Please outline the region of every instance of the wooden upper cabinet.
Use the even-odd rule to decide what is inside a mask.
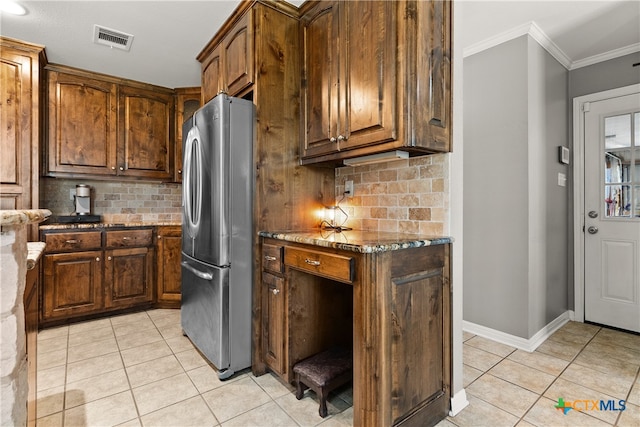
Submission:
[[[113,177],[129,177],[173,181],[174,163],[174,94],[172,90],[57,65],[51,65],[47,67],[48,89],[48,133],[46,141],[46,172],[47,176],[72,177],[78,176]]]
[[[226,36],[223,40],[224,50],[223,62],[224,66],[223,79],[227,93],[232,96],[238,94],[253,83],[253,24],[252,11],[248,11],[240,19]]]
[[[188,87],[186,88],[175,88],[176,99],[175,150],[174,182],[182,182],[182,154],[183,132],[183,125],[201,106],[201,87]]]
[[[315,156],[394,139],[396,102],[395,93],[395,48],[392,17],[393,2],[322,2],[303,17],[304,77],[306,91],[303,98],[305,139],[304,156]]]
[[[171,131],[172,127],[174,99],[172,95],[135,87],[121,86],[119,93],[119,122],[121,126],[121,131],[118,158],[118,163],[119,174],[124,175],[162,179],[172,179],[173,168],[171,164],[174,144],[173,136]]]
[[[49,97],[48,120],[49,129],[48,140],[48,171],[59,172],[108,175],[116,175],[116,153],[117,89],[114,83],[51,71],[48,74]]]
[[[40,130],[40,112],[42,108],[40,104],[40,68],[45,60],[43,46],[26,43],[0,36],[0,205],[0,209],[32,209],[38,207],[39,148]]]
[[[323,163],[339,164],[343,159],[399,149],[417,154],[450,151],[450,2],[436,1],[340,1],[316,1],[302,7],[301,34],[303,74],[301,98],[302,164]]]
[[[222,80],[222,59],[221,55],[222,49],[222,45],[218,44],[202,62],[201,66],[202,72],[202,93],[201,95],[203,104],[207,102],[217,95],[224,88]]]
[[[338,86],[339,73],[338,48],[337,44],[339,23],[338,21],[337,2],[320,3],[302,18],[303,80],[304,91],[302,95],[303,121],[302,128],[304,144],[303,156],[311,156],[333,152],[337,146],[335,142],[339,131],[338,124]]]
[[[223,30],[223,35],[212,49],[207,49],[197,57],[202,62],[202,98],[203,104],[215,97],[221,90],[232,96],[236,96],[252,85],[254,79],[253,12],[250,8],[227,31]]]

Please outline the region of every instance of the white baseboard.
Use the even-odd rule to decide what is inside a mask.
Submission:
[[[467,406],[469,405],[466,395],[465,389],[461,389],[463,390],[458,391],[455,395],[451,397],[451,409],[448,416],[455,416]]]
[[[535,335],[528,339],[519,337],[467,321],[463,321],[462,330],[486,338],[530,352],[534,350],[556,331],[574,317],[573,311],[567,310],[551,322],[536,333]]]

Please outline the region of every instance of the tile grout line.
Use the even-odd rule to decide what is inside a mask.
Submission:
[[[127,369],[124,359],[122,355],[122,351],[121,347],[112,321],[110,317],[110,322],[118,350],[118,354],[122,363],[122,364],[129,387],[129,393],[131,396],[137,416],[137,419],[141,426],[143,425],[140,412],[137,401],[136,401],[135,397]]]

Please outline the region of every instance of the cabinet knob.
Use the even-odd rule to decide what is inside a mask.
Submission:
[[[272,256],[266,255],[265,254],[264,259],[267,261],[276,261],[277,258]]]
[[[120,166],[122,167],[119,167],[120,172],[121,171],[124,171],[124,167]]]
[[[109,255],[107,259],[110,261],[112,260],[112,257],[110,256]]]
[[[334,137],[331,137],[330,140],[331,143],[336,143],[337,141],[338,140]]]
[[[112,165],[111,170],[115,170],[116,168],[117,167],[113,166]]]
[[[340,134],[337,138],[338,143],[339,142],[345,141],[348,139],[345,136],[341,135]]]
[[[100,257],[96,257],[96,261],[99,262],[100,261]]]
[[[275,295],[279,294],[280,292],[281,291],[275,288],[270,291]]]
[[[178,170],[178,174],[182,174],[182,170]]]

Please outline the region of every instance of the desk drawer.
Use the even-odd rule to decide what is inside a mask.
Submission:
[[[262,264],[264,270],[271,271],[277,273],[282,273],[283,268],[282,259],[283,246],[279,245],[274,245],[263,243],[262,248]]]
[[[298,248],[289,247],[285,247],[284,253],[285,255],[285,265],[307,272],[314,275],[321,276],[348,283],[352,283],[354,279],[355,263],[354,258],[337,254]]]
[[[152,229],[136,229],[132,230],[106,231],[106,247],[112,248],[129,247],[138,247],[151,246],[153,243],[153,233]]]
[[[81,251],[85,250],[100,249],[102,244],[100,231],[83,231],[80,232],[48,233],[44,235],[44,240],[46,243],[46,252]]]

